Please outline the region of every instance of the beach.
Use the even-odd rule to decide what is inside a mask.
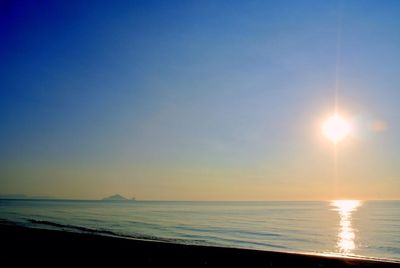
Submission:
[[[154,266],[163,266],[167,267],[174,266],[231,266],[236,265],[240,266],[267,267],[400,267],[399,263],[393,263],[367,259],[360,259],[313,255],[231,248],[223,247],[188,245],[126,238],[86,233],[82,233],[23,227],[3,222],[0,226],[1,248],[1,259],[6,262],[10,262],[16,265],[27,264],[31,266],[42,265],[51,265],[89,263],[93,265],[110,264],[128,264],[135,267]]]

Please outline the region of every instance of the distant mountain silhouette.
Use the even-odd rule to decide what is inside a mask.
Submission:
[[[118,194],[117,194],[101,199],[104,201],[130,201],[135,200],[135,198],[129,199],[126,198]]]
[[[44,196],[32,196],[21,194],[6,194],[4,195],[0,195],[0,199],[44,199],[42,200],[49,199],[55,199],[54,197]]]

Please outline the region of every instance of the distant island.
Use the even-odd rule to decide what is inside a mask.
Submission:
[[[113,195],[108,197],[103,198],[102,201],[136,201],[136,199],[135,198],[129,199],[122,196],[118,194]]]
[[[31,200],[35,199],[42,200],[52,200],[57,198],[46,196],[32,196],[21,194],[3,194],[5,195],[0,195],[0,199],[8,199],[23,200],[21,199]]]

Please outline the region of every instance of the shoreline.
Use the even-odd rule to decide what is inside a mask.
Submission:
[[[400,267],[400,263],[394,261],[324,255],[281,252],[211,246],[176,244],[169,242],[162,242],[87,233],[82,233],[25,227],[6,223],[0,223],[0,259],[15,263],[40,264],[50,264],[62,260],[67,263],[76,264],[83,261],[91,264],[118,263],[130,263],[135,266],[153,265],[174,266],[206,266],[210,265],[227,266],[241,265],[246,266],[289,267]]]

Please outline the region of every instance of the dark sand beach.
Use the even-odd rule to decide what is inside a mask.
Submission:
[[[135,267],[161,266],[165,267],[184,266],[188,267],[199,266],[217,266],[228,267],[232,266],[249,267],[399,267],[400,264],[370,260],[285,253],[229,248],[201,246],[175,244],[159,242],[138,240],[90,234],[28,228],[9,224],[0,224],[1,249],[0,253],[2,262],[11,263],[16,266],[23,264],[35,267],[39,265],[50,265],[58,266],[67,264],[77,266],[83,263],[87,263],[94,266],[108,264]]]

